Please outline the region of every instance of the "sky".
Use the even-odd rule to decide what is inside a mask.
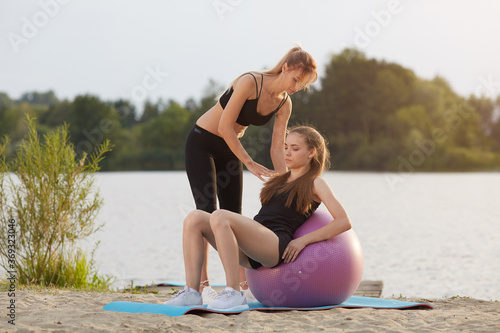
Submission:
[[[25,92],[54,90],[59,99],[72,99],[78,95],[90,93],[106,100],[128,99],[140,106],[145,100],[172,99],[183,104],[190,97],[200,99],[212,79],[225,87],[239,74],[252,70],[260,70],[274,66],[289,49],[298,43],[316,59],[320,79],[332,55],[340,53],[345,47],[354,47],[365,53],[367,57],[397,63],[412,70],[421,78],[431,79],[438,75],[445,78],[457,93],[466,96],[473,94],[492,97],[500,94],[500,44],[497,36],[500,31],[500,1],[470,0],[445,1],[441,0],[369,0],[348,1],[311,0],[307,1],[287,0],[175,0],[38,0],[4,1],[0,3],[0,90],[16,100]]]

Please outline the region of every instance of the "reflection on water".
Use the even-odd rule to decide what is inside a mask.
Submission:
[[[362,244],[365,257],[364,280],[384,280],[383,296],[398,295],[434,298],[458,295],[500,300],[500,287],[498,283],[500,272],[500,206],[497,201],[500,196],[500,173],[430,173],[399,175],[379,173],[328,172],[324,176],[350,215],[354,228]],[[184,280],[184,268],[182,256],[181,239],[183,218],[194,206],[185,172],[150,172],[100,173],[96,178],[105,202],[98,219],[107,224],[93,239],[102,241],[94,256],[100,272],[118,277],[117,286],[126,286],[133,280],[135,285],[157,283],[169,280]],[[258,196],[262,183],[249,173],[244,173],[243,215],[253,217],[260,207]],[[224,274],[216,252],[211,249],[209,272],[212,282],[224,282]]]

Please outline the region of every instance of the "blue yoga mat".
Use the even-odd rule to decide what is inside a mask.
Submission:
[[[348,308],[365,308],[388,309],[398,309],[423,308],[434,309],[431,305],[423,303],[419,303],[358,296],[353,296],[341,304],[326,306],[302,308],[276,307],[268,307],[263,305],[259,302],[252,302],[248,303],[249,309],[241,311],[215,311],[206,309],[206,305],[201,306],[176,306],[160,304],[132,302],[126,302],[120,301],[110,303],[103,307],[104,310],[131,313],[143,313],[162,314],[174,317],[196,312],[211,312],[233,314],[253,310],[269,311],[298,310],[321,310],[339,307]]]

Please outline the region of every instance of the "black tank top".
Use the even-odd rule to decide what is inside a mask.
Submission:
[[[251,73],[246,73],[242,75],[250,74],[254,78],[256,86],[256,98],[252,99],[246,100],[242,108],[236,121],[239,125],[246,126],[252,125],[261,126],[267,123],[272,117],[284,104],[288,97],[288,93],[282,100],[276,110],[265,116],[261,115],[257,112],[257,106],[260,95],[262,91],[263,81],[263,74],[261,74],[261,87],[259,92],[258,89],[258,85],[256,77]],[[225,108],[234,91],[232,86],[220,97],[219,101],[223,109]]]
[[[302,214],[296,211],[296,197],[293,201],[289,209],[285,206],[288,196],[288,192],[282,193],[277,193],[280,191],[276,191],[270,201],[262,206],[258,214],[253,218],[258,222],[274,232],[278,232],[288,234],[292,239],[294,233],[312,214],[318,207],[320,203],[313,201],[312,206],[306,214]]]

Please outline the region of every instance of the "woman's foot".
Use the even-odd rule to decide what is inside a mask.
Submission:
[[[162,303],[168,305],[181,306],[185,306],[202,305],[202,294],[195,290],[187,286],[182,290],[178,293],[170,300]]]
[[[202,294],[203,304],[210,304],[216,299],[218,295],[216,291],[209,286],[205,286],[203,289]]]
[[[243,292],[238,291],[230,287],[226,287],[226,289],[220,293],[217,297],[212,303],[207,306],[207,309],[211,310],[222,311],[241,311],[249,309],[246,298]]]
[[[240,282],[240,291],[243,292],[246,297],[247,301],[248,302],[252,302],[257,301],[257,300],[252,293],[248,286],[248,282],[246,281],[242,281],[244,282]]]
[[[247,300],[247,302],[254,302],[258,300],[254,297],[254,296],[249,288],[245,290],[241,290],[244,294]]]

